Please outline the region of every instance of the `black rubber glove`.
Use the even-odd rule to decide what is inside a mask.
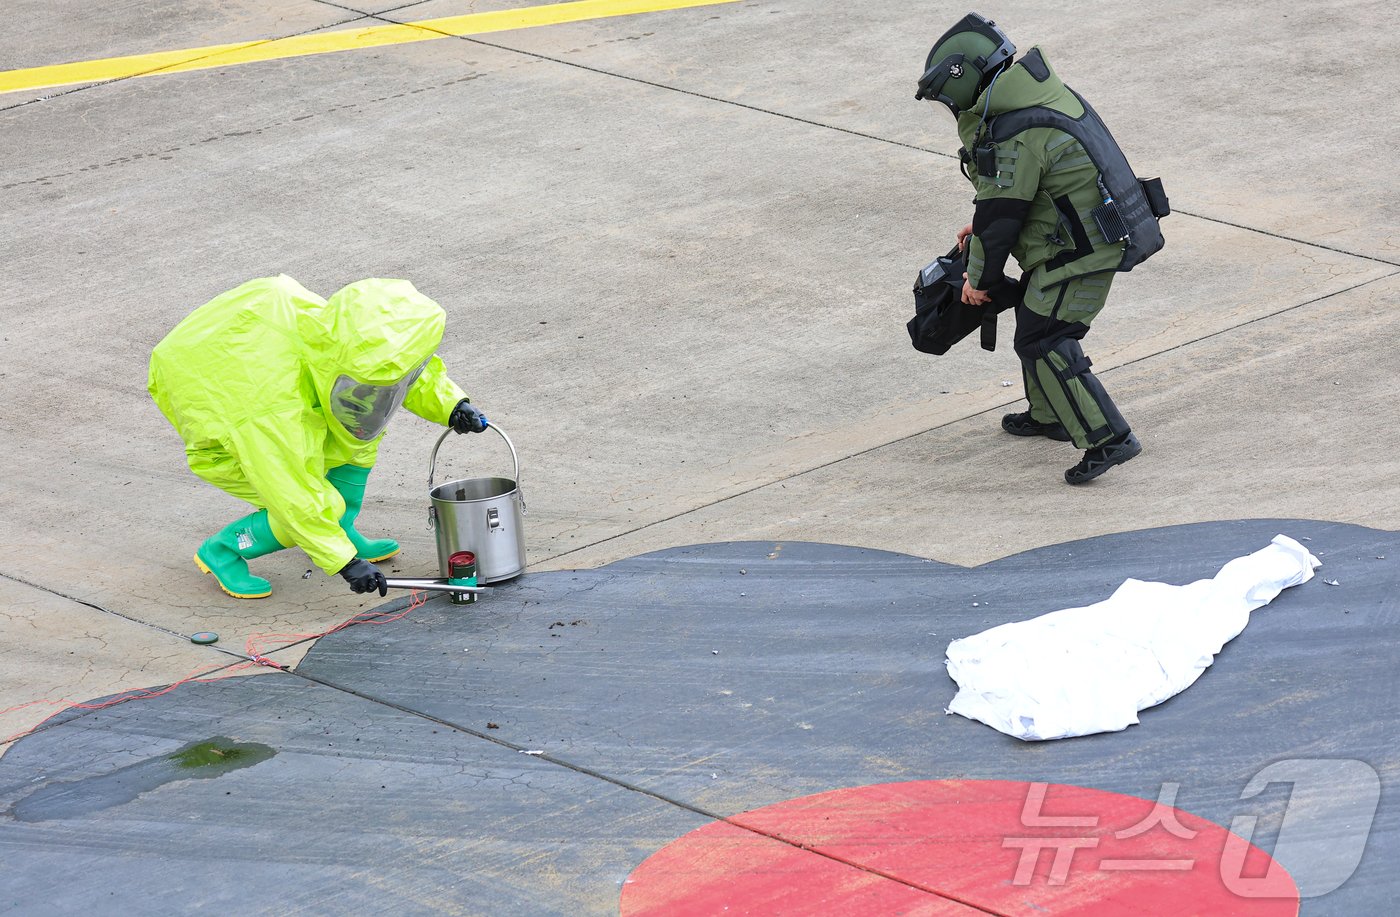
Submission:
[[[350,584],[353,593],[371,593],[377,590],[380,596],[386,596],[388,588],[385,576],[374,564],[359,558],[355,558],[338,573]]]
[[[488,421],[485,415],[476,409],[467,399],[463,399],[454,408],[449,419],[449,426],[458,434],[483,432],[488,427]]]

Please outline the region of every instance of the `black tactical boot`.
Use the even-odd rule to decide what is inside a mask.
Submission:
[[[1087,450],[1079,463],[1065,472],[1065,481],[1072,485],[1084,483],[1104,473],[1112,467],[1128,461],[1140,453],[1142,448],[1140,441],[1129,431],[1101,445]]]
[[[1061,424],[1057,422],[1043,423],[1032,418],[1030,412],[1005,414],[1001,422],[1003,428],[1006,432],[1019,436],[1043,436],[1058,441],[1070,441],[1071,437]]]

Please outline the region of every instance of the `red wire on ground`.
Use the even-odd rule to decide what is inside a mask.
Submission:
[[[256,634],[249,637],[244,646],[248,661],[231,665],[217,676],[205,678],[196,676],[198,669],[181,679],[158,689],[137,689],[97,703],[77,703],[61,700],[40,699],[0,710],[0,717],[39,705],[51,705],[59,708],[32,727],[0,740],[1,747],[34,733],[48,720],[67,710],[100,710],[130,701],[159,697],[187,684],[215,682],[235,675],[254,666],[261,665],[284,671],[290,671],[287,667],[268,658],[267,654],[287,647],[302,640],[317,639],[359,624],[386,624],[398,621],[425,603],[428,595],[414,590],[409,605],[401,611],[391,614],[372,612],[360,612],[324,632],[308,634]],[[280,639],[287,642],[267,649],[267,644]]]

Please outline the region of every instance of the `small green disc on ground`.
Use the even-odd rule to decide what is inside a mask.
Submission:
[[[190,636],[190,640],[196,644],[206,645],[216,643],[219,638],[218,634],[213,632],[196,632]]]

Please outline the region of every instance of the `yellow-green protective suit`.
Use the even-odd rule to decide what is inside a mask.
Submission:
[[[347,464],[368,468],[374,464],[382,433],[367,442],[356,438],[324,409],[337,378],[344,374],[369,385],[391,385],[423,366],[402,405],[425,419],[445,426],[455,405],[466,397],[434,354],[442,339],[446,317],[443,309],[404,280],[370,279],[351,284],[325,301],[286,275],[249,281],[193,311],[153,349],[147,389],[184,441],[190,470],[210,484],[267,511],[275,537],[298,546],[327,574],[337,574],[357,553],[339,522],[346,502],[324,475],[328,469]]]

